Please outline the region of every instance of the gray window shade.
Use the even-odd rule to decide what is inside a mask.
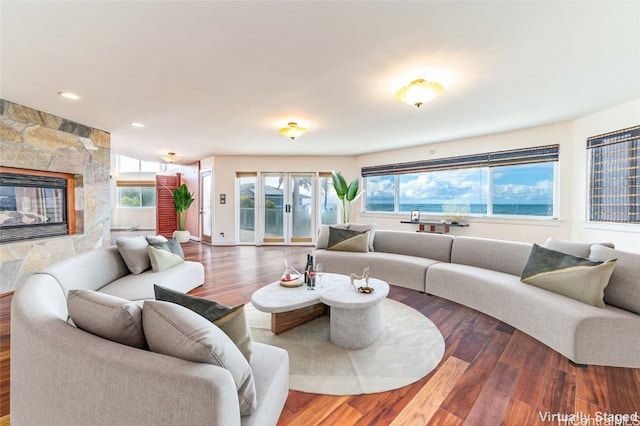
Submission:
[[[640,125],[629,128],[588,138],[587,147],[589,154],[589,220],[599,222],[630,223],[640,223]]]
[[[535,147],[469,155],[430,160],[424,160],[418,161],[375,166],[363,167],[361,171],[363,177],[415,173],[465,168],[486,167],[490,167],[556,161],[558,160],[559,144]]]

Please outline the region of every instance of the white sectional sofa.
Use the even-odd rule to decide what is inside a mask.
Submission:
[[[288,394],[288,356],[285,350],[254,342],[250,365],[254,380],[258,404],[253,414],[240,417],[236,385],[229,371],[216,365],[194,362],[110,341],[77,328],[68,321],[67,293],[74,289],[94,290],[138,302],[154,298],[154,284],[185,292],[204,284],[204,267],[199,263],[187,261],[160,272],[145,271],[139,274],[131,274],[117,248],[108,246],[64,260],[29,277],[16,291],[12,299],[11,332],[11,423],[17,425],[177,425],[276,425]]]
[[[552,249],[596,260],[619,259],[604,294],[605,308],[596,307],[520,281],[520,277],[533,244],[508,241],[427,233],[375,230],[373,244],[374,251],[364,252],[333,251],[326,248],[328,228],[324,226],[320,231],[315,253],[316,262],[323,263],[326,271],[347,274],[353,272],[359,273],[369,265],[371,277],[380,278],[392,284],[425,292],[457,302],[492,316],[515,327],[554,349],[577,365],[601,365],[640,368],[640,255],[591,244],[551,241]]]

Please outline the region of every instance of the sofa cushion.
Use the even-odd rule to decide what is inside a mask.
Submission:
[[[605,290],[604,299],[607,304],[639,314],[640,314],[640,277],[638,273],[640,262],[640,254],[620,250],[616,250],[600,245],[592,245],[591,250],[590,260],[603,261],[613,259],[617,259],[615,268],[608,285]]]
[[[145,238],[150,245],[160,244],[169,241],[167,238],[162,235],[149,235],[145,236]]]
[[[530,254],[521,276],[521,281],[589,304],[597,307],[604,308],[604,291],[615,266],[615,260],[602,261],[591,261],[587,259],[556,251],[534,244],[531,249]]]
[[[143,311],[143,326],[150,349],[155,352],[191,361],[216,365],[226,369],[230,372],[236,385],[238,395],[240,415],[249,415],[253,413],[257,404],[257,398],[255,384],[250,365],[235,345],[224,332],[201,316],[187,308],[174,303],[159,301],[145,301]]]
[[[141,235],[134,237],[129,237],[117,238],[116,243],[118,249],[128,268],[132,274],[139,274],[150,268],[150,261],[147,249],[148,244],[146,238]]]
[[[591,246],[595,243],[589,243],[555,239],[554,237],[549,237],[546,241],[544,246],[549,249],[565,253],[584,258],[588,258],[590,255]],[[614,248],[613,243],[596,243],[607,247]]]
[[[204,267],[200,262],[186,261],[185,262],[173,267],[160,272],[153,272],[150,270],[138,275],[128,274],[100,288],[98,291],[104,293],[134,301],[148,299],[154,299],[154,284],[156,284],[182,292],[187,292],[203,284],[204,280]]]
[[[364,232],[365,231],[369,231],[368,246],[368,251],[374,251],[374,242],[376,230],[376,224],[363,224],[349,223],[347,229],[351,230]]]
[[[251,362],[252,346],[252,337],[250,327],[245,315],[244,305],[233,307],[226,306],[215,301],[202,298],[175,291],[155,284],[154,289],[156,300],[166,301],[178,304],[187,308],[202,316],[219,327],[238,347],[247,360]]]
[[[348,229],[348,224],[337,224],[335,225],[321,225],[318,231],[318,235],[316,243],[316,249],[327,249],[329,237],[330,228],[343,229]]]
[[[369,240],[369,231],[357,231],[346,229],[330,228],[329,237],[327,248],[329,250],[359,252],[368,252]]]
[[[170,268],[184,262],[184,254],[179,241],[175,238],[161,242],[157,241],[149,242],[147,249],[153,273],[154,272],[159,272]],[[148,237],[146,241],[150,241]]]
[[[143,349],[147,348],[146,342],[142,326],[142,308],[136,303],[113,296],[89,290],[78,289],[69,291],[67,299],[67,306],[70,318],[77,327],[90,333],[121,344]]]
[[[169,240],[161,236],[159,236],[154,238],[146,237],[149,245],[155,248],[164,250],[176,255],[183,259],[185,258],[183,250],[181,245],[177,238],[173,238]],[[160,238],[164,238],[164,241],[160,240]]]

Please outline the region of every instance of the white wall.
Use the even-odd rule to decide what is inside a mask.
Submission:
[[[572,168],[571,163],[572,125],[570,121],[546,126],[485,136],[425,145],[418,147],[376,153],[359,156],[356,160],[358,171],[361,167],[426,159],[435,159],[470,154],[554,144],[559,144],[560,166],[558,170],[559,192],[564,195],[571,192],[570,188]],[[570,223],[573,209],[569,198],[561,196],[559,200],[558,219],[516,219],[471,217],[466,220],[471,225],[466,228],[451,228],[451,234],[542,243],[550,236],[562,239],[569,239],[571,231]],[[356,221],[376,223],[379,228],[402,230],[414,230],[417,226],[409,224],[401,224],[400,220],[408,220],[408,217],[385,214],[359,213]],[[440,216],[420,218],[424,220],[441,220]]]
[[[571,157],[574,168],[571,185],[574,190],[569,192],[575,209],[571,226],[571,234],[573,239],[581,241],[610,241],[615,243],[617,248],[630,251],[640,252],[640,225],[622,224],[608,224],[590,223],[586,222],[587,208],[587,161],[586,138],[638,125],[640,124],[640,99],[635,100],[573,121],[573,140]]]

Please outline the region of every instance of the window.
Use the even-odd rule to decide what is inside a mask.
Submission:
[[[117,168],[118,172],[123,173],[157,173],[161,171],[165,166],[157,162],[152,162],[144,161],[120,155],[115,158],[117,158]]]
[[[125,181],[121,180],[117,182],[117,190],[118,208],[152,208],[156,206],[156,194],[155,181]]]
[[[640,126],[638,126],[606,134],[592,137],[587,139],[587,147],[589,155],[589,220],[596,222],[631,223],[640,223]]]
[[[368,167],[362,169],[366,187],[365,211],[405,213],[415,210],[428,214],[442,214],[452,208],[474,215],[503,216],[532,216],[555,217],[554,201],[555,173],[558,156],[558,145],[547,146],[414,162]]]

